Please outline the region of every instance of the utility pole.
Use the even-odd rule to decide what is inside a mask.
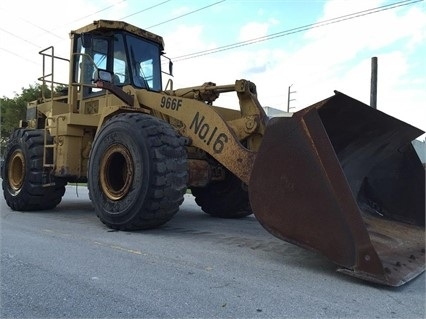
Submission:
[[[375,109],[377,109],[377,90],[378,70],[378,64],[377,57],[372,57],[371,62],[371,78],[370,97],[370,106]]]
[[[290,106],[290,102],[295,100],[296,99],[291,99],[291,94],[296,93],[296,91],[291,91],[291,87],[294,85],[292,83],[288,88],[288,92],[287,107],[287,112],[288,114],[291,107]]]

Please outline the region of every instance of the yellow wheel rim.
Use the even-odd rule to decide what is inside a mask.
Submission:
[[[23,154],[21,150],[17,150],[15,151],[14,151],[11,157],[10,157],[8,169],[8,179],[10,187],[15,191],[16,191],[20,190],[24,182],[25,176],[25,159]]]
[[[134,171],[133,166],[133,161],[128,149],[122,145],[118,144],[108,148],[100,163],[100,182],[103,193],[111,200],[116,201],[125,197],[128,193],[133,180],[133,175]]]

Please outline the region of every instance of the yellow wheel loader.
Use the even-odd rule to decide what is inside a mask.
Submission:
[[[196,202],[206,214],[224,218],[240,218],[253,213],[266,230],[281,239],[323,254],[338,266],[339,271],[368,281],[393,286],[399,286],[421,274],[425,266],[425,171],[411,143],[422,131],[372,108],[340,92],[286,117],[268,118],[258,100],[255,85],[247,80],[238,80],[229,85],[219,85],[209,82],[193,87],[174,89],[170,80],[163,90],[161,65],[171,61],[164,57],[164,45],[162,37],[120,21],[100,20],[71,32],[71,52],[69,60],[55,56],[53,46],[40,52],[43,58],[42,97],[28,104],[27,117],[11,135],[5,151],[2,169],[2,184],[5,200],[13,210],[24,211],[52,209],[59,204],[68,182],[87,182],[90,196],[99,219],[108,227],[120,230],[146,229],[160,226],[170,220],[177,212],[187,189],[191,190]],[[214,105],[215,101],[223,92],[236,92],[241,109],[235,110]],[[58,61],[69,64],[69,84],[59,83],[55,77]],[[54,89],[61,84],[64,88],[60,94]]]

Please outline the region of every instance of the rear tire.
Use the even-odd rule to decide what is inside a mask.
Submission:
[[[108,227],[120,230],[130,230],[154,228],[163,224],[170,220],[177,212],[185,194],[188,174],[187,170],[186,151],[183,140],[168,123],[148,115],[139,113],[122,113],[110,119],[100,130],[95,139],[89,160],[88,177],[89,194],[99,219]]]
[[[60,203],[65,190],[65,181],[50,175],[48,171],[43,168],[44,130],[38,129],[17,129],[11,135],[5,151],[5,156],[1,171],[2,171],[2,186],[5,199],[8,206],[14,210],[21,211],[44,210],[55,208]],[[47,157],[50,162],[52,158],[52,150],[47,149]],[[47,141],[50,145],[53,139],[48,135]],[[55,185],[47,186],[42,186],[49,183]]]
[[[242,183],[235,175],[228,171],[227,170],[225,180],[218,182],[213,182],[202,188],[192,188],[191,190],[196,202],[204,212],[214,217],[227,218],[242,218],[251,215],[252,213],[247,191],[243,188]]]

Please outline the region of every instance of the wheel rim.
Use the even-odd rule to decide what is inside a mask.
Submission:
[[[134,171],[132,158],[127,148],[122,145],[114,145],[108,148],[103,157],[100,166],[100,182],[103,193],[111,200],[116,201],[125,197],[128,193],[133,180],[133,173]]]
[[[20,190],[23,184],[25,176],[25,159],[23,154],[21,150],[15,150],[10,158],[8,169],[8,179],[10,187],[15,191],[16,191]]]

